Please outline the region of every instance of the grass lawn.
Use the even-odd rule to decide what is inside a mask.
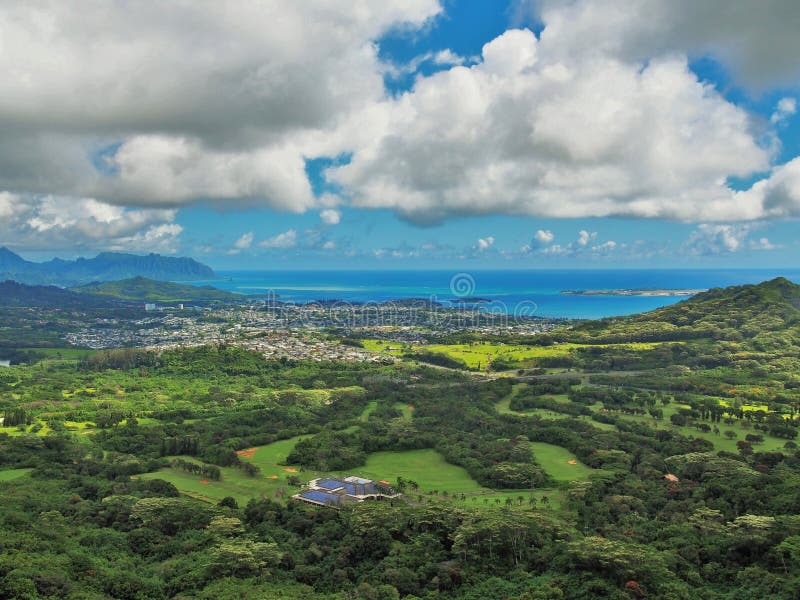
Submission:
[[[208,502],[216,503],[228,496],[234,497],[242,507],[252,498],[270,497],[275,498],[281,488],[286,489],[286,483],[267,479],[263,476],[257,477],[249,477],[239,470],[231,468],[221,468],[222,481],[213,481],[172,468],[167,468],[157,472],[142,474],[140,479],[162,479],[171,483],[183,494]]]
[[[22,435],[26,433],[30,434],[34,434],[41,437],[46,435],[52,430],[42,421],[38,421],[35,423],[27,426],[25,430],[21,431],[18,426],[0,427],[0,434],[5,433],[12,437]],[[38,431],[32,431],[37,424],[41,427]]]
[[[545,443],[531,442],[535,458],[548,474],[558,482],[587,480],[591,474],[597,471],[581,463],[574,454],[562,447]]]
[[[232,496],[243,506],[251,498],[269,497],[278,500],[285,500],[298,490],[287,484],[287,477],[296,473],[303,481],[326,475],[340,476],[353,474],[379,480],[384,479],[394,482],[399,477],[419,483],[418,492],[406,491],[413,501],[418,495],[429,499],[436,491],[439,498],[447,497],[474,506],[496,506],[498,500],[505,504],[506,498],[511,498],[515,505],[519,505],[519,497],[523,497],[525,507],[531,494],[528,490],[493,490],[481,486],[461,467],[447,463],[442,456],[432,449],[397,452],[379,452],[370,454],[365,465],[346,472],[317,473],[281,465],[295,444],[305,436],[298,436],[244,452],[242,458],[259,466],[263,470],[259,476],[251,478],[236,468],[221,468],[222,481],[213,481],[172,468],[165,468],[158,472],[140,475],[141,479],[162,479],[171,483],[183,494],[208,502],[217,502],[227,496]],[[538,499],[548,495],[551,508],[559,508],[561,501],[560,493],[555,490],[536,490],[534,496]],[[183,456],[184,460],[195,460]]]
[[[410,420],[413,418],[414,407],[404,403],[398,402],[393,404],[393,408],[394,408],[402,412],[403,419]]]
[[[34,469],[30,468],[21,468],[19,469],[10,469],[0,470],[0,482],[9,482],[18,479],[27,475]]]
[[[281,477],[297,472],[297,469],[288,467],[284,464],[288,455],[290,454],[297,442],[311,436],[307,435],[302,435],[284,440],[277,441],[267,445],[245,450],[239,452],[241,459],[252,463],[260,468],[263,476],[268,477],[278,476]]]
[[[358,419],[362,422],[367,422],[371,414],[376,410],[378,403],[377,401],[372,401],[368,403],[368,404],[362,412]]]
[[[565,356],[575,349],[586,347],[588,345],[567,343],[548,346],[533,346],[491,343],[487,342],[476,342],[464,344],[452,344],[414,345],[410,347],[410,351],[418,351],[422,350],[444,354],[456,359],[464,361],[469,369],[481,369],[486,367],[489,360],[493,361],[499,359],[528,366],[536,359]],[[403,344],[381,340],[362,340],[364,347],[372,352],[385,353],[397,356],[404,353]],[[654,343],[631,343],[616,345],[636,350],[647,350],[658,345]]]

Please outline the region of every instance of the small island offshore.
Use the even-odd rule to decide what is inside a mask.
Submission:
[[[564,295],[591,296],[631,296],[654,297],[690,297],[708,290],[702,289],[638,289],[620,289],[598,290],[564,290],[560,293]]]

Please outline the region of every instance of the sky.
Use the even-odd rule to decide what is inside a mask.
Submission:
[[[797,224],[800,211],[800,3],[794,0],[401,0],[208,1],[144,3],[84,0],[81,12],[58,0],[23,0],[0,3],[0,244],[32,259],[87,256],[106,250],[191,256],[218,269],[279,269],[795,267],[800,257]]]

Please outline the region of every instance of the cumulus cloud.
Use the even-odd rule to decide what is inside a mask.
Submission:
[[[510,214],[555,217],[620,216],[690,220],[746,220],[762,212],[758,204],[742,203],[724,183],[729,176],[745,176],[769,168],[770,152],[759,144],[753,121],[747,113],[726,100],[711,87],[699,81],[682,56],[658,57],[643,65],[601,53],[572,59],[557,52],[561,40],[543,36],[541,44],[530,30],[510,30],[484,46],[481,62],[470,67],[457,67],[418,79],[412,91],[379,104],[364,120],[372,134],[353,153],[351,162],[329,168],[328,177],[344,189],[353,204],[363,207],[392,209],[403,218],[422,223],[438,222],[454,215]]]
[[[800,40],[796,34],[800,11],[800,5],[794,0],[760,0],[756,5],[750,0],[632,0],[538,0],[532,5],[546,25],[542,41],[559,40],[558,48],[562,54],[590,56],[603,52],[634,61],[645,60],[655,55],[676,52],[698,55],[713,55],[728,65],[738,79],[751,87],[784,82],[796,87],[800,68]]]
[[[753,229],[753,225],[749,224],[701,224],[689,237],[682,247],[683,252],[690,255],[698,255],[707,256],[733,253],[743,248],[747,237]]]
[[[797,108],[793,97],[779,101],[772,125],[735,105],[690,70],[687,56],[710,53],[732,68],[737,80],[756,87],[774,81],[796,83],[800,65],[800,38],[795,32],[800,6],[795,0],[764,0],[755,11],[747,0],[541,0],[536,3],[545,27],[539,39],[530,31],[511,29],[485,45],[479,57],[463,57],[447,49],[428,53],[401,67],[381,63],[376,39],[394,27],[420,28],[443,11],[440,0],[358,0],[351,10],[329,0],[247,2],[202,0],[158,6],[86,0],[79,12],[65,2],[38,0],[0,5],[0,69],[0,190],[29,198],[72,197],[75,205],[90,197],[103,206],[141,206],[143,210],[121,210],[116,223],[153,219],[130,233],[127,243],[136,245],[150,228],[175,242],[174,209],[199,200],[225,207],[260,206],[295,212],[319,210],[323,225],[336,225],[341,204],[390,209],[409,221],[426,224],[464,215],[508,214],[553,217],[635,217],[707,222],[729,222],[800,215],[800,164],[772,165],[776,149],[762,143]],[[383,79],[394,71],[415,72],[423,62],[437,66],[438,72],[416,78],[410,91],[391,98]],[[337,158],[324,174],[335,192],[317,198],[306,171],[307,158]],[[743,192],[728,188],[727,179],[769,171],[769,176]],[[297,245],[297,232],[287,238],[264,240],[265,248]],[[553,241],[532,240],[531,247],[552,247]],[[581,247],[600,247],[591,239]]]
[[[303,212],[316,204],[305,170],[305,157],[317,154],[321,143],[327,151],[337,151],[338,138],[325,136],[344,118],[383,98],[383,69],[374,40],[393,27],[418,28],[442,10],[438,0],[361,0],[347,10],[328,0],[250,2],[202,0],[158,6],[145,3],[86,0],[79,11],[61,1],[41,0],[21,3],[4,3],[0,9],[0,71],[0,127],[5,134],[0,142],[0,190],[30,193],[90,196],[121,204],[178,206],[197,200],[258,205]]]
[[[0,192],[0,243],[18,248],[34,249],[85,250],[154,251],[168,253],[175,252],[179,244],[182,227],[174,222],[176,211],[151,209],[133,210],[107,204],[91,198],[66,198],[55,196],[36,197]]]
[[[557,244],[548,245],[554,240],[554,236],[541,236],[544,238],[551,237],[548,243],[539,244],[538,250],[541,254],[553,256],[606,256],[611,254],[621,247],[616,241],[611,240],[600,243],[594,243],[597,239],[599,233],[585,230],[580,230],[576,240],[565,245]],[[528,247],[524,249],[530,250],[532,248]],[[533,249],[537,248],[535,245]]]
[[[550,230],[537,230],[533,237],[531,245],[534,248],[546,246],[553,243],[555,236]]]
[[[775,110],[770,119],[773,124],[781,123],[796,113],[797,109],[797,102],[795,98],[791,97],[784,97],[778,102]]]
[[[247,232],[235,241],[232,248],[228,252],[228,254],[237,254],[244,250],[248,249],[252,246],[254,239],[254,232]]]
[[[588,245],[590,241],[594,240],[597,236],[597,232],[590,232],[586,230],[580,230],[578,236],[578,238],[576,242],[578,246],[582,246],[583,247]]]
[[[285,249],[297,246],[298,240],[298,236],[297,231],[293,229],[291,229],[264,240],[259,243],[258,245],[263,248],[278,249]]]
[[[781,247],[780,245],[774,244],[766,237],[762,237],[758,239],[750,241],[749,246],[751,249],[758,250],[773,250],[777,249]]]
[[[488,236],[485,238],[480,238],[477,243],[477,248],[480,252],[488,249],[494,245],[495,239],[493,236]]]
[[[323,224],[331,226],[339,224],[341,219],[341,212],[335,209],[326,209],[320,212],[320,217],[323,223]]]
[[[750,190],[736,194],[737,199],[742,205],[759,206],[764,217],[800,217],[800,156],[783,165],[777,167],[771,172],[770,176],[754,184]]]

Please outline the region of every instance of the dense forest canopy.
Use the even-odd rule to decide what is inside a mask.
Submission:
[[[404,352],[400,360],[389,364],[267,360],[260,354],[225,344],[168,350],[118,349],[75,356],[29,355],[26,363],[0,370],[0,598],[317,598],[340,599],[441,598],[514,600],[615,598],[714,599],[796,598],[800,580],[800,454],[796,440],[800,421],[800,346],[797,286],[779,279],[762,285],[711,291],[674,306],[636,317],[581,324],[553,332],[548,339],[507,339],[508,344],[550,348],[553,352],[498,369],[478,369],[446,354],[446,343],[426,354]],[[306,505],[290,499],[308,479],[325,474],[387,478],[403,494],[400,500],[358,503],[340,510]],[[461,341],[455,356],[469,345],[503,342]]]

